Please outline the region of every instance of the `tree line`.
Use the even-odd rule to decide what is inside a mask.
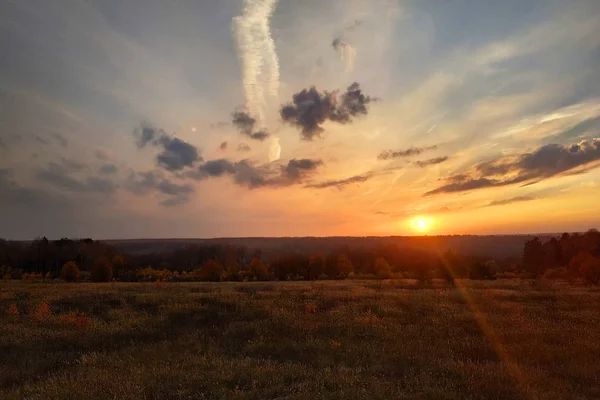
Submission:
[[[537,237],[525,243],[522,259],[507,257],[494,259],[430,247],[413,247],[390,244],[369,247],[365,246],[354,247],[342,246],[338,249],[324,253],[308,254],[286,250],[263,256],[261,249],[249,249],[243,246],[213,244],[209,245],[194,244],[172,251],[143,254],[125,253],[105,243],[87,238],[50,240],[46,238],[38,238],[30,242],[0,241],[0,275],[3,279],[46,280],[56,279],[104,282],[113,280],[124,281],[240,281],[346,279],[351,278],[413,278],[424,281],[434,278],[441,278],[453,283],[455,278],[494,279],[499,276],[510,277],[522,276],[573,279],[582,279],[593,284],[600,282],[600,234],[593,229],[583,234],[564,234],[559,238],[552,238],[543,243]]]

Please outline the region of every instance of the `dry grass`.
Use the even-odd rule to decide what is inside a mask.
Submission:
[[[541,285],[525,281],[461,282],[456,290],[438,282],[423,288],[410,280],[377,282],[369,281],[297,283],[147,284],[26,284],[7,282],[0,285],[0,398],[196,399],[263,398],[307,399],[332,398],[429,399],[600,399],[600,290],[563,284]]]

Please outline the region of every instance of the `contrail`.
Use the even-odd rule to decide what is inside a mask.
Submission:
[[[244,0],[242,15],[233,19],[233,28],[238,47],[242,65],[243,81],[247,109],[257,120],[259,127],[264,127],[267,120],[268,109],[267,104],[267,96],[276,101],[279,88],[279,62],[275,48],[275,44],[271,36],[269,23],[276,4],[278,0]]]

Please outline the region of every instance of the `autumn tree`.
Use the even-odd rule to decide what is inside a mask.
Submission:
[[[224,270],[223,266],[215,260],[211,259],[206,261],[202,267],[198,272],[198,276],[199,280],[203,281],[207,281],[216,282],[220,281]]]
[[[76,263],[72,261],[69,261],[63,265],[60,271],[60,275],[62,279],[68,282],[73,282],[79,279],[80,273],[79,269]]]
[[[381,278],[382,279],[388,279],[391,275],[391,268],[389,264],[386,260],[386,259],[382,257],[378,257],[375,261],[374,266],[374,271],[377,277]]]
[[[101,257],[95,261],[91,271],[91,280],[94,282],[108,282],[112,280],[113,274],[113,265],[107,257]]]

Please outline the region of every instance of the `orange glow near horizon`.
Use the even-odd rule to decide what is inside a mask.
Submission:
[[[421,233],[425,233],[429,232],[433,224],[433,218],[429,217],[422,216],[418,216],[414,218],[413,218],[411,222],[412,229],[416,231]]]

